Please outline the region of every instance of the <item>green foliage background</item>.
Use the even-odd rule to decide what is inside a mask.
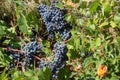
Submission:
[[[58,80],[119,80],[120,78],[120,5],[120,1],[118,0],[72,0],[72,6],[71,3],[67,4],[67,0],[64,0],[64,2],[66,2],[63,6],[61,3],[63,0],[60,0],[60,1],[56,6],[60,7],[61,8],[66,7],[69,13],[65,16],[67,21],[71,23],[73,27],[72,32],[72,37],[68,42],[67,46],[69,50],[67,56],[68,54],[69,60],[66,64],[67,66],[63,69],[60,71]],[[46,47],[45,50],[47,53],[51,53],[51,47],[49,41],[45,38],[47,34],[46,33],[45,29],[44,24],[36,7],[40,4],[42,3],[46,4],[50,4],[49,0],[0,0],[0,80],[49,80],[51,73],[49,69],[47,68],[40,70],[33,69],[22,72],[15,69],[11,71],[7,71],[6,65],[7,66],[8,66],[11,59],[11,57],[7,56],[3,50],[3,48],[5,48],[11,46],[15,48],[19,49],[21,44],[22,44],[22,41],[28,42],[34,35],[32,29],[34,29],[38,33],[37,37],[41,42],[41,39],[43,43]],[[97,74],[97,68],[104,63],[108,68],[107,74],[104,77],[100,78]],[[73,70],[77,67],[79,67],[78,71]],[[22,36],[23,40],[20,40]],[[11,75],[10,77],[8,76]]]

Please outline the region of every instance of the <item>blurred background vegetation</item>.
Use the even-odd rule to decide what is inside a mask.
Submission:
[[[59,2],[55,5],[61,8],[65,7],[68,11],[68,12],[65,17],[68,22],[70,22],[73,27],[72,31],[72,37],[68,42],[67,46],[69,50],[67,54],[69,58],[69,59],[66,63],[66,67],[60,71],[59,75],[58,80],[119,80],[120,78],[120,1],[118,0],[59,0]],[[50,5],[50,0],[0,0],[0,80],[49,80],[51,73],[49,69],[47,68],[40,70],[33,69],[22,72],[16,69],[14,69],[11,71],[7,71],[7,66],[8,66],[11,59],[11,57],[7,56],[4,51],[3,48],[12,47],[18,49],[20,49],[21,44],[24,42],[29,42],[32,37],[36,36],[38,40],[44,44],[45,48],[44,48],[46,53],[48,53],[48,57],[50,55],[52,48],[51,44],[53,43],[46,38],[48,34],[45,28],[45,26],[37,9],[37,6],[42,3],[49,5]],[[103,64],[107,66],[107,72],[101,78],[99,75],[96,70]],[[38,33],[36,34],[38,35],[34,35],[34,32]]]

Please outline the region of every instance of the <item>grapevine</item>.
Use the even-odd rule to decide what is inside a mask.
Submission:
[[[42,50],[43,46],[42,44],[38,42],[35,38],[33,39],[29,42],[25,44],[22,44],[20,50],[16,51],[13,50],[16,50],[12,48],[8,48],[6,51],[7,54],[13,58],[8,67],[9,71],[10,70],[14,67],[15,67],[23,71],[27,70],[25,69],[30,69],[31,65],[34,65],[36,69],[41,69],[45,67],[48,67],[51,71],[52,72],[51,79],[57,79],[58,77],[59,70],[65,67],[65,61],[69,60],[68,59],[67,54],[68,49],[67,49],[65,41],[66,41],[71,38],[71,31],[70,33],[71,26],[65,19],[65,14],[66,14],[65,10],[63,10],[55,6],[55,4],[54,0],[53,0],[50,6],[43,4],[39,5],[38,8],[39,11],[47,30],[49,35],[48,38],[51,39],[55,38],[55,34],[58,33],[61,39],[62,40],[58,41],[55,43],[53,48],[54,54],[53,60],[49,61],[47,57],[46,59],[46,53]]]
[[[120,0],[0,0],[0,80],[110,80],[120,80],[120,68],[119,70],[120,64]]]

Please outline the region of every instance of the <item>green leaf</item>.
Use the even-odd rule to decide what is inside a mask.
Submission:
[[[8,66],[10,61],[10,57],[7,55],[6,54],[0,47],[0,67],[7,66]]]
[[[14,77],[18,78],[19,76],[19,71],[15,71],[13,75],[14,75]]]
[[[1,36],[7,32],[5,32],[6,28],[6,23],[4,21],[0,20],[0,36]]]
[[[111,10],[110,1],[109,0],[105,0],[102,2],[102,5],[103,15],[109,16],[108,15]]]
[[[112,75],[110,79],[111,80],[119,80],[118,76],[116,74],[112,73]]]
[[[45,78],[44,74],[42,70],[39,70],[38,72],[40,80],[45,80]]]
[[[86,8],[87,4],[88,3],[84,1],[84,2],[81,3],[83,4],[80,4],[79,8],[83,8],[82,9]]]
[[[29,80],[41,80],[36,76],[31,76],[31,79]]]
[[[95,46],[100,46],[101,44],[101,40],[102,39],[98,38],[96,40]]]
[[[19,18],[17,23],[19,27],[20,31],[22,31],[24,33],[28,34],[28,26],[26,18],[22,13],[20,13]]]
[[[102,24],[97,27],[101,28],[109,24],[109,22],[103,22]]]
[[[118,37],[116,38],[119,45],[120,45],[119,42],[120,44],[120,36],[116,36]]]
[[[75,49],[78,50],[80,45],[80,40],[81,39],[78,38],[74,39],[74,41]]]
[[[28,77],[32,76],[33,74],[28,71],[27,71],[23,73],[25,74],[24,75]]]
[[[117,22],[117,24],[120,23],[120,14],[118,14],[114,16],[114,20],[116,24]]]
[[[59,9],[64,9],[64,7],[63,3],[59,2],[57,4],[56,2],[56,7],[61,8]]]
[[[24,75],[23,75],[21,71],[19,71],[15,70],[12,74],[12,80],[22,80]]]
[[[76,24],[79,26],[83,25],[84,21],[83,19],[76,19]]]
[[[2,73],[0,73],[0,80],[9,80],[7,76],[9,75],[7,74],[6,73],[7,70],[6,67]]]
[[[110,21],[110,26],[111,24],[112,28],[115,28],[117,26],[115,22],[114,21]]]
[[[49,68],[45,67],[44,66],[43,70],[45,78],[45,80],[49,80],[51,75],[51,70]],[[46,76],[46,74],[47,74],[47,75]]]
[[[74,46],[69,44],[67,45],[68,49],[74,49]]]
[[[0,24],[0,35],[1,37],[4,33],[5,35],[5,27],[7,26],[1,26]]]
[[[95,63],[95,62],[92,57],[86,57],[88,58],[84,60],[84,64],[83,64],[86,69],[90,64]]]
[[[72,17],[71,15],[67,14],[66,16],[65,14],[65,18],[69,23],[71,21]]]
[[[93,24],[89,26],[92,30],[95,30],[95,25]]]
[[[5,26],[6,26],[6,25],[5,21],[1,20],[0,21],[0,25]]]
[[[97,9],[99,5],[99,1],[97,0],[95,0],[92,4],[91,2],[90,8],[90,12],[95,12]]]

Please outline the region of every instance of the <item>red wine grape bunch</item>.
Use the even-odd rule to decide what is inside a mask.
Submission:
[[[9,71],[10,70],[16,66],[21,67],[19,68],[23,67],[26,70],[31,68],[31,65],[34,65],[36,68],[41,69],[44,67],[48,67],[51,71],[52,72],[51,79],[57,79],[58,77],[59,70],[65,67],[65,61],[69,60],[68,59],[67,55],[66,55],[68,50],[66,46],[66,41],[71,38],[71,31],[70,33],[71,26],[65,19],[66,9],[61,9],[55,6],[56,3],[55,0],[53,0],[50,6],[43,4],[39,5],[38,8],[39,11],[45,25],[49,35],[48,36],[49,39],[55,39],[55,34],[58,33],[60,37],[60,41],[57,41],[53,46],[54,56],[52,61],[47,60],[46,57],[41,57],[41,55],[44,56],[46,55],[44,51],[42,51],[43,45],[39,43],[36,39],[31,39],[31,41],[25,44],[21,45],[21,47],[20,52],[11,51],[7,51],[7,52],[13,59],[8,67]]]

